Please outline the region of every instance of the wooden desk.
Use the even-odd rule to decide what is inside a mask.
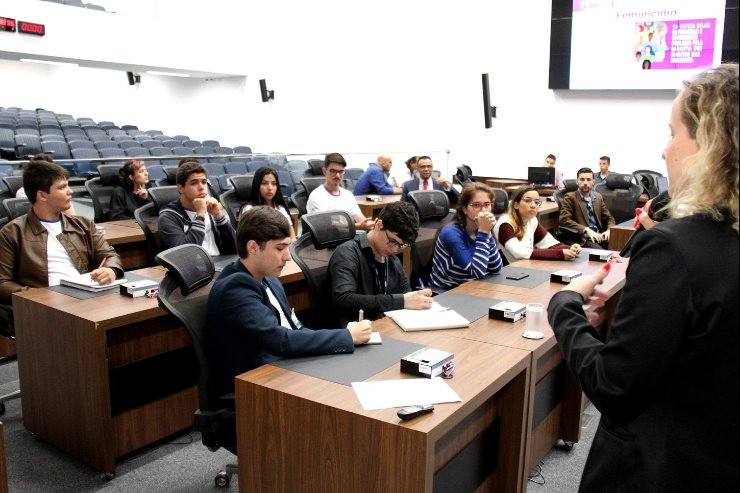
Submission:
[[[192,426],[194,411],[197,407],[197,366],[188,335],[175,319],[158,306],[156,299],[124,297],[116,292],[82,301],[42,287],[13,294],[13,301],[24,426],[37,437],[69,453],[97,470],[110,474],[115,473],[115,460],[125,454]],[[165,274],[161,268],[148,268],[136,272],[158,280]]]
[[[557,228],[559,224],[559,207],[554,201],[546,200],[540,207],[538,214],[539,223],[547,230],[549,230]]]
[[[548,197],[553,195],[558,189],[550,188],[538,188],[537,191],[541,197]],[[514,185],[512,186],[508,186],[504,188],[507,192],[511,199],[512,196],[521,185]]]
[[[523,179],[497,178],[491,178],[485,180],[485,184],[492,188],[500,188],[505,189],[510,186],[514,186],[517,187],[528,184],[528,181]]]
[[[403,423],[396,415],[396,409],[364,411],[352,388],[269,365],[261,367],[237,377],[236,391],[239,468],[240,492],[430,492],[436,490],[452,491],[473,477],[470,462],[479,462],[485,470],[479,491],[524,491],[522,432],[526,413],[526,396],[530,378],[528,351],[478,343],[437,333],[414,333],[405,339],[455,353],[457,364],[454,379],[447,381],[463,400],[459,403],[437,404],[433,413]],[[397,363],[368,380],[407,379]],[[393,325],[389,320],[376,323],[379,329]]]
[[[524,318],[514,324],[484,317],[472,323],[470,328],[445,331],[457,337],[469,338],[478,341],[531,351],[532,376],[529,402],[526,444],[527,456],[526,471],[531,470],[548,452],[559,438],[576,443],[580,437],[582,411],[586,403],[578,383],[566,366],[551,328],[547,324],[544,330],[545,338],[541,340],[531,340],[520,337],[525,328]],[[547,306],[551,297],[561,289],[564,285],[546,282],[533,289],[476,281],[472,281],[455,289],[455,292],[495,299],[520,302],[540,302]],[[601,287],[611,295],[607,305],[600,310],[600,323],[605,325],[604,331],[608,330],[608,322],[620,298],[620,294],[625,281],[625,274],[628,262],[612,263],[612,271]],[[602,267],[604,263],[587,261],[577,264],[560,261],[527,260],[515,262],[515,266],[550,271],[566,268],[580,271],[587,275]],[[588,248],[582,253],[588,255]]]
[[[621,251],[627,242],[635,232],[635,228],[631,225],[625,225],[625,223],[620,223],[622,224],[614,226],[609,229],[610,234],[609,243],[609,249],[617,252]]]
[[[96,226],[103,229],[104,236],[109,245],[112,245],[121,258],[124,270],[130,270],[144,267],[148,265],[148,260],[145,236],[139,225],[134,220],[126,220],[101,223]]]
[[[402,424],[395,417],[395,410],[363,411],[350,388],[268,365],[239,376],[236,385],[239,455],[248,459],[239,461],[240,491],[357,491],[359,484],[362,491],[432,491],[450,458],[461,457],[472,436],[479,436],[482,416],[490,415],[489,404],[476,408],[477,404],[491,399],[486,387],[502,388],[490,371],[501,372],[510,364],[501,358],[477,358],[495,348],[507,348],[527,352],[530,376],[525,396],[510,389],[503,405],[525,410],[526,418],[523,435],[517,438],[519,426],[507,430],[507,420],[501,420],[499,450],[510,450],[518,459],[497,464],[496,471],[478,491],[525,491],[526,474],[550,449],[559,438],[574,442],[579,440],[582,410],[586,402],[577,382],[565,365],[551,329],[545,326],[545,339],[532,340],[521,338],[525,322],[507,323],[482,317],[466,329],[441,330],[430,333],[406,333],[387,318],[373,323],[384,337],[409,340],[454,353],[458,366],[451,384],[463,399],[463,403],[438,405],[433,414]],[[563,285],[547,283],[531,289],[473,281],[454,291],[477,296],[523,302],[547,302]],[[602,321],[609,318],[623,286],[627,262],[615,264],[603,287],[612,296],[601,314]],[[568,267],[588,274],[602,267],[602,262],[571,263],[551,261],[520,261],[517,266],[552,271]],[[394,365],[368,380],[405,378]],[[464,382],[476,386],[461,392],[458,386]],[[457,345],[444,337],[468,340]],[[513,403],[514,393],[526,401]],[[454,435],[458,437],[454,444],[447,445]],[[410,435],[411,429],[422,436]],[[458,478],[467,477],[458,471]]]
[[[390,203],[399,201],[401,198],[401,193],[396,195],[378,195],[382,199],[376,203],[375,201],[361,200],[367,195],[357,196],[357,202],[363,215],[366,217],[376,219],[385,206]]]

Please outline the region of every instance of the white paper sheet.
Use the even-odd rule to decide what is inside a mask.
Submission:
[[[438,377],[433,379],[422,378],[395,380],[360,382],[353,382],[352,386],[364,410],[373,410],[424,404],[433,404],[449,402],[461,402],[462,400],[444,379]]]

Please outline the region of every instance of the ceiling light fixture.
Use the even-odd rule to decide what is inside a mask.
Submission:
[[[184,78],[190,77],[190,74],[182,73],[175,73],[171,72],[159,71],[149,70],[151,71],[146,71],[147,74],[156,75],[170,76],[179,77],[186,77]]]
[[[70,66],[78,67],[80,65],[76,63],[67,62],[51,61],[47,60],[33,59],[23,58],[19,61],[23,62],[43,64],[53,65]]]

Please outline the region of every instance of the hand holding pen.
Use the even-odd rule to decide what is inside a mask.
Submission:
[[[108,284],[112,282],[116,279],[116,274],[114,270],[110,268],[104,267],[106,259],[104,258],[101,262],[98,268],[90,272],[91,279],[101,285]]]
[[[360,308],[358,315],[358,322],[352,322],[348,323],[347,327],[352,337],[354,345],[361,345],[367,343],[370,339],[372,332],[371,322],[368,320],[364,320],[364,311]]]

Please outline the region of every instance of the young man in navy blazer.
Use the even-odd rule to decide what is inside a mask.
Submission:
[[[290,258],[291,226],[283,214],[274,208],[261,206],[252,208],[240,219],[237,230],[237,247],[239,259],[225,268],[213,286],[208,300],[208,344],[210,353],[218,356],[213,358],[215,377],[219,383],[221,393],[233,392],[235,376],[281,358],[353,352],[354,346],[366,343],[372,334],[369,320],[348,323],[347,328],[314,330],[303,327],[289,306],[287,297],[278,277]]]
[[[407,202],[409,192],[420,190],[440,190],[446,193],[451,203],[456,203],[458,198],[459,194],[444,177],[432,178],[433,167],[431,158],[427,155],[418,157],[416,172],[420,175],[418,177],[403,183],[401,200]]]

